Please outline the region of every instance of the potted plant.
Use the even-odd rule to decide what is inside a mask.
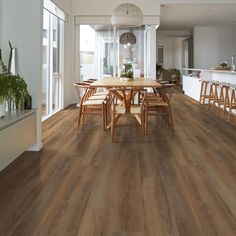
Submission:
[[[2,63],[1,50],[0,48],[0,66],[1,66],[0,68],[2,68],[0,72],[0,118],[4,116],[5,116],[6,110],[6,104],[7,94],[8,82],[9,81],[5,80],[4,76],[7,70],[7,69],[3,62]]]
[[[27,89],[27,85],[22,77],[18,75],[14,75],[8,70],[6,66],[3,62],[0,54],[0,65],[2,69],[2,72],[0,72],[0,100],[2,116],[6,113],[5,112],[6,108],[5,107],[7,101],[8,109],[9,110],[10,110],[14,107],[17,109],[23,109],[24,107],[25,101],[27,101],[30,97]]]
[[[120,74],[121,78],[126,78],[133,79],[133,68],[131,63],[127,63],[122,65],[121,76]]]
[[[6,93],[7,89],[7,81],[5,81],[2,74],[0,74],[0,118],[4,116],[6,112],[6,103],[7,91]]]
[[[167,70],[172,74],[172,82],[175,83],[179,84],[180,80],[180,76],[181,76],[180,72],[181,71],[175,68]]]

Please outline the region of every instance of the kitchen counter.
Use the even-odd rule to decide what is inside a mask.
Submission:
[[[14,160],[35,143],[36,143],[36,108],[31,110],[14,110],[7,112],[3,118],[0,118],[0,171],[3,169]]]
[[[233,84],[236,84],[236,71],[224,70],[203,69],[191,68],[182,68],[183,80],[183,89],[186,95],[198,101],[199,101],[200,92],[201,86],[201,82],[202,80],[213,81],[211,80],[222,82]]]
[[[23,119],[33,114],[34,113],[36,113],[36,109],[32,109],[30,110],[13,110],[6,112],[6,115],[4,117],[0,118],[0,131],[6,128]]]

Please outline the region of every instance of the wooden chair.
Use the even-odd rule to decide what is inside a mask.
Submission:
[[[173,75],[172,77],[173,73],[172,72],[165,70],[163,70],[160,75],[160,80],[159,78],[158,82],[163,83],[171,83],[175,82],[173,80]]]
[[[144,140],[145,124],[145,116],[144,105],[145,93],[144,95],[141,104],[133,104],[134,97],[140,90],[144,91],[144,89],[121,88],[118,88],[114,89],[110,89],[109,92],[110,99],[111,105],[110,104],[111,116],[111,130],[112,142],[114,142],[114,129],[118,127],[128,127],[133,126],[135,125],[127,124],[120,124],[118,125],[117,123],[120,117],[125,116],[131,116],[135,117],[139,124],[141,128],[141,138],[142,142]]]
[[[218,117],[220,114],[219,112],[222,107],[223,110],[223,117],[224,119],[224,114],[225,114],[230,105],[229,92],[229,84],[222,82],[219,85],[220,89],[220,93],[217,112]]]
[[[171,128],[173,132],[173,121],[171,107],[171,103],[170,103],[173,91],[174,86],[173,84],[169,84],[167,85],[162,85],[162,87],[157,89],[157,93],[154,95],[150,96],[146,96],[145,101],[145,128],[145,132],[147,131],[148,123],[148,117],[151,116],[161,116],[167,123]]]
[[[219,90],[218,92],[219,88],[219,82],[217,81],[213,81],[210,86],[210,92],[209,96],[208,109],[210,109],[211,104],[212,106],[211,110],[214,111],[215,106],[217,108],[218,108],[219,98],[219,94],[218,96]]]
[[[200,94],[199,103],[204,105],[206,101],[207,98],[209,101],[210,94],[208,92],[208,88],[210,81],[202,80],[201,83],[201,87]]]
[[[85,116],[90,115],[98,115],[102,116],[102,123],[104,131],[106,130],[107,117],[106,104],[107,99],[107,95],[97,95],[95,89],[90,87],[91,86],[85,83],[75,83],[74,85],[76,88],[79,94],[82,94],[79,92],[83,90],[83,96],[81,97],[79,109],[78,126],[78,131],[82,125]]]
[[[230,121],[230,115],[231,115],[234,113],[231,111],[236,109],[236,84],[231,84],[230,86],[231,92],[230,101],[229,108],[228,117],[228,121]]]

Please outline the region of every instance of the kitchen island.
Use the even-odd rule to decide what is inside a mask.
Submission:
[[[236,71],[224,70],[210,70],[204,69],[186,68],[182,68],[183,79],[182,80],[184,93],[188,96],[198,101],[199,101],[200,92],[201,86],[201,82],[202,80],[213,81],[226,82],[224,83],[236,84]]]

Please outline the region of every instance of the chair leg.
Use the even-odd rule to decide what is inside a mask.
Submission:
[[[145,110],[145,124],[144,125],[145,133],[147,133],[148,117],[148,107],[146,107]]]
[[[208,107],[207,107],[209,111],[211,104],[212,99],[213,101],[213,84],[211,84],[210,87],[209,99],[208,103]]]
[[[174,130],[173,119],[172,114],[171,107],[167,108],[169,109],[169,117],[171,129],[173,131]]]
[[[115,118],[113,112],[111,115],[111,132],[112,144],[114,141],[114,120]]]
[[[145,128],[145,115],[144,110],[141,115],[141,142],[144,142]]]
[[[209,84],[205,83],[204,93],[203,104],[205,104],[205,102],[207,91],[207,85]]]
[[[79,111],[78,124],[78,130],[79,130],[82,124],[82,119],[83,113],[82,115],[83,111],[82,113],[83,106],[80,106]]]
[[[105,105],[103,102],[102,107],[102,124],[104,132],[106,128],[105,129],[106,123],[105,125],[106,121],[105,115],[106,117],[105,112]]]

